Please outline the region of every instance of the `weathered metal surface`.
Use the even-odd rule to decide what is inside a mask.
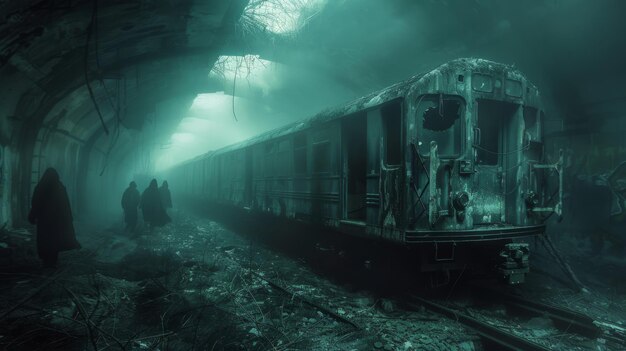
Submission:
[[[437,176],[440,166],[440,162],[438,154],[438,146],[436,142],[432,141],[430,145],[429,179],[431,180],[429,183],[429,191],[430,195],[429,200],[429,222],[431,226],[435,225],[435,224],[439,218],[439,212],[440,208],[439,205],[440,199],[442,195],[440,192],[440,188],[437,187],[437,181],[436,183]]]
[[[423,230],[406,230],[405,239],[407,243],[421,243],[444,242],[450,242],[454,241],[458,242],[475,241],[489,241],[507,239],[521,238],[540,235],[545,233],[545,225],[536,225],[538,226],[506,227],[499,227],[495,226],[465,230],[443,230],[439,229]]]
[[[510,243],[505,245],[505,248],[500,253],[500,260],[498,267],[498,271],[506,281],[508,284],[515,285],[524,282],[526,274],[529,272],[529,247],[527,243]]]
[[[507,240],[544,234],[543,217],[528,209],[529,203],[524,197],[531,189],[540,194],[531,165],[540,163],[543,150],[540,130],[541,104],[538,89],[513,67],[481,59],[458,59],[442,65],[430,72],[419,75],[336,108],[324,111],[310,118],[198,157],[177,167],[175,171],[184,174],[198,164],[204,164],[205,172],[194,172],[193,177],[199,177],[188,192],[204,192],[209,201],[336,228],[345,233],[411,244],[455,245],[459,243],[499,241],[498,245],[506,244]],[[487,101],[483,111],[489,119],[483,121],[485,138],[490,126],[498,142],[489,144],[491,151],[481,144],[481,130],[477,130],[480,101]],[[509,268],[506,275],[519,283],[526,267]],[[481,78],[484,84],[489,78],[494,87],[491,92],[475,85]],[[530,202],[537,208],[548,207],[545,197]],[[304,169],[295,172],[296,157],[303,158]],[[400,143],[397,153],[388,154],[393,141]],[[305,153],[296,153],[296,140],[298,145]],[[515,89],[507,90],[507,84],[514,84]],[[394,116],[400,125],[391,125]],[[359,149],[349,148],[356,141]],[[360,176],[354,178],[355,168]]]
[[[394,228],[397,226],[401,210],[399,201],[401,189],[400,188],[400,170],[398,167],[392,168],[388,168],[383,165],[381,167],[380,184],[380,201],[381,205],[380,220],[380,225],[385,228],[389,227]]]
[[[536,212],[546,212],[551,213],[553,212],[557,214],[557,216],[562,216],[563,198],[563,166],[564,162],[563,157],[563,151],[561,150],[559,154],[559,160],[554,164],[533,164],[532,167],[533,170],[538,169],[544,169],[553,170],[558,178],[558,187],[557,191],[558,195],[556,202],[553,206],[547,207],[534,207],[529,210]]]

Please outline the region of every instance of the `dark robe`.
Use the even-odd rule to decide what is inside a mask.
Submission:
[[[164,183],[159,189],[159,191],[161,199],[162,204],[165,209],[170,208],[172,208],[172,205],[171,194],[168,187],[167,183]]]
[[[140,203],[140,195],[138,190],[134,187],[129,186],[125,191],[122,198],[121,204],[124,211],[125,217],[126,228],[134,232],[137,222],[138,216],[138,207]]]
[[[43,260],[46,265],[54,266],[56,263],[58,252],[67,250],[78,249],[81,247],[76,239],[73,224],[73,219],[69,199],[65,187],[60,181],[56,172],[49,169],[44,174],[41,180],[35,188],[32,200],[32,206],[28,217],[29,221],[37,226],[37,234],[36,238],[39,257]]]
[[[141,205],[144,221],[153,226],[163,226],[171,221],[170,217],[167,214],[163,206],[157,184],[155,180],[153,180],[148,188],[145,189],[141,197]]]

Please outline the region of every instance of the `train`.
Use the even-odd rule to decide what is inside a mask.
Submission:
[[[487,269],[511,284],[522,284],[529,270],[529,239],[545,234],[547,217],[562,214],[562,153],[549,160],[543,142],[544,109],[538,88],[513,66],[477,58],[460,58],[340,106],[323,111],[311,117],[262,134],[256,137],[205,154],[172,167],[167,173],[168,180],[179,193],[226,208],[321,227],[332,232],[356,236],[375,242],[394,243],[411,250],[417,258],[416,268],[425,272],[464,270],[468,268]]]

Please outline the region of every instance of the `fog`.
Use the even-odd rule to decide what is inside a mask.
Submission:
[[[184,119],[163,150],[157,153],[157,168],[162,169],[178,161],[239,141],[272,128],[313,115],[323,109],[343,103],[433,68],[446,61],[460,57],[478,57],[515,65],[539,86],[548,106],[548,114],[554,128],[562,125],[562,119],[582,117],[584,102],[616,94],[615,89],[621,87],[621,66],[626,58],[625,20],[626,4],[619,0],[587,1],[583,0],[483,1],[394,1],[355,0],[351,1],[296,1],[285,7],[275,6],[272,11],[259,13],[254,1],[246,11],[250,14],[243,19],[258,21],[265,28],[262,35],[247,32],[250,48],[247,58],[240,56],[226,56],[216,62],[209,79],[222,89],[213,94],[199,95],[188,113],[179,116]],[[194,129],[193,137],[185,137],[185,127]],[[588,89],[588,81],[593,81],[592,86],[604,85],[608,88]],[[276,23],[284,23],[284,29],[272,28]],[[199,122],[197,130],[190,117]],[[277,0],[269,4],[282,4]]]
[[[53,1],[0,1],[0,348],[43,350],[501,350],[505,348],[602,351],[626,349],[626,28],[626,0],[317,0]],[[406,81],[443,65],[436,73]]]

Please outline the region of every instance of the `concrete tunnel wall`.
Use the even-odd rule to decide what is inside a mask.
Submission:
[[[0,13],[8,20],[0,23],[0,116],[0,226],[16,227],[25,224],[30,205],[32,190],[47,167],[56,167],[67,189],[75,217],[79,220],[118,215],[120,196],[134,174],[150,172],[143,162],[148,149],[176,125],[182,112],[188,108],[198,93],[212,90],[208,85],[208,71],[219,55],[225,41],[234,31],[234,26],[248,1],[225,0],[165,2],[142,2],[131,6],[123,2],[97,4],[99,27],[94,33],[94,1],[79,1],[70,3],[67,8],[46,8],[42,11],[39,0],[26,0],[20,3],[0,3]],[[145,132],[157,122],[159,131]],[[93,100],[98,104],[102,117],[101,122]],[[92,92],[87,91],[87,80]],[[110,131],[107,135],[102,124]]]
[[[22,132],[31,140],[13,138],[14,146],[9,145],[4,147],[2,160],[3,190],[1,200],[2,207],[0,221],[9,225],[23,223],[29,208],[32,191],[43,173],[49,167],[55,167],[67,189],[75,216],[86,218],[119,218],[119,197],[136,174],[148,174],[152,171],[146,166],[143,154],[153,141],[151,133],[127,128],[122,125],[116,127],[111,114],[108,115],[110,135],[105,135],[89,100],[80,103],[76,109],[58,116],[58,110],[65,111],[60,106],[67,108],[71,105],[68,100],[80,100],[73,92],[52,107],[35,133],[28,124]],[[158,103],[151,114],[151,118],[162,121],[179,109],[189,107],[195,95],[190,95],[168,100]],[[81,120],[80,124],[71,124],[76,120]],[[146,184],[139,184],[141,190]],[[146,128],[150,128],[152,124],[148,123]],[[79,119],[72,115],[81,115]]]

